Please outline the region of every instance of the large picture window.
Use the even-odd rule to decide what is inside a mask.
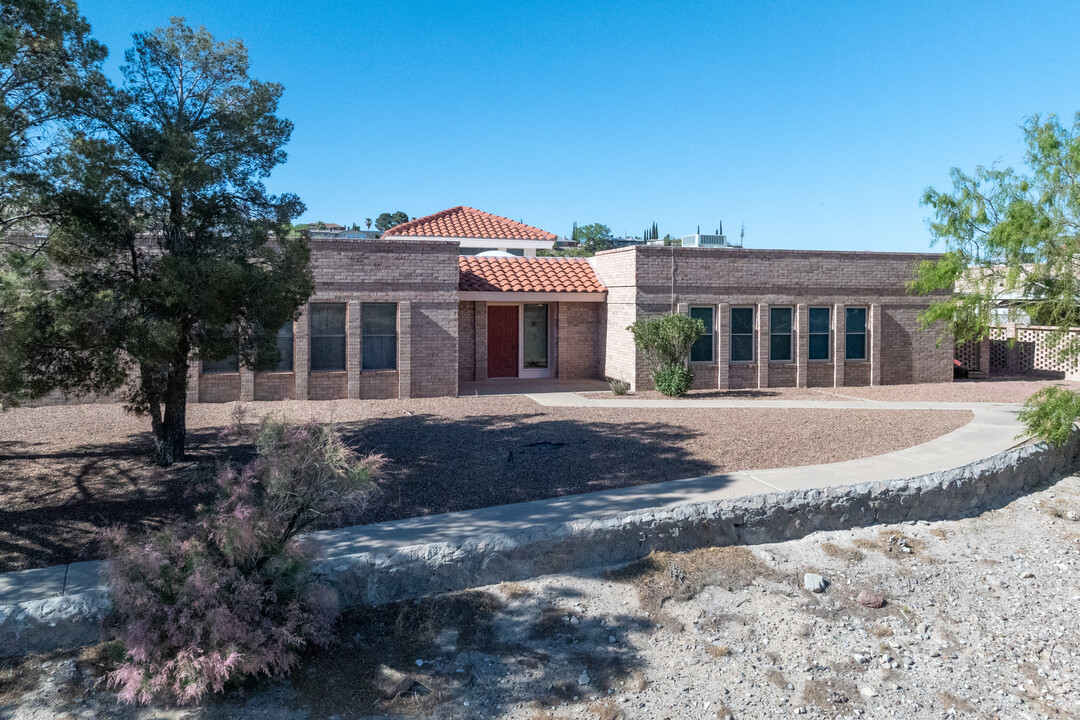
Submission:
[[[312,371],[344,371],[346,367],[346,305],[342,303],[318,303],[310,305],[310,366]]]
[[[788,307],[770,308],[770,361],[777,362],[790,362],[792,358],[792,309]]]
[[[732,307],[730,311],[730,362],[752,362],[754,358],[754,307]]]
[[[362,308],[362,369],[367,370],[388,370],[396,369],[397,328],[397,303],[363,303]]]
[[[714,309],[710,307],[691,307],[689,311],[691,319],[700,319],[705,327],[705,333],[696,340],[691,349],[689,361],[697,363],[710,363],[714,361]]]
[[[828,360],[830,356],[830,307],[810,307],[809,311],[808,324],[808,360]]]
[[[867,309],[863,308],[846,308],[846,360],[863,360],[867,359],[866,348],[866,321]]]
[[[280,358],[277,366],[274,370],[278,372],[292,372],[293,370],[294,335],[293,330],[293,323],[291,320],[286,322],[278,332],[276,340]]]

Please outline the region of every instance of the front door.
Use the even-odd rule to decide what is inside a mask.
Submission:
[[[488,378],[503,378],[518,377],[519,357],[519,331],[518,306],[489,305],[487,313],[487,338]]]

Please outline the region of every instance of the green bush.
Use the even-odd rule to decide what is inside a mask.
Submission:
[[[1080,393],[1051,386],[1041,390],[1030,397],[1019,414],[1019,420],[1023,423],[1028,434],[1047,442],[1056,447],[1064,445],[1069,439],[1080,416]]]
[[[634,336],[635,345],[643,354],[653,373],[670,366],[685,364],[693,344],[705,331],[704,323],[699,319],[675,313],[670,313],[658,317],[636,321],[627,328]]]
[[[686,365],[692,345],[706,331],[702,320],[675,313],[670,313],[658,317],[637,321],[627,328],[633,334],[636,345],[649,365],[656,389],[665,395],[675,397],[685,394],[692,384],[693,374]]]
[[[618,379],[611,379],[609,382],[609,386],[613,394],[617,396],[624,396],[628,394],[630,387],[628,382]]]
[[[691,370],[684,365],[671,365],[652,372],[652,376],[656,389],[663,394],[670,397],[679,397],[687,393],[691,387],[694,376]]]

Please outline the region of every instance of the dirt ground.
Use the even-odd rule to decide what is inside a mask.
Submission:
[[[147,419],[128,415],[120,405],[91,405],[12,409],[0,414],[0,572],[98,557],[96,540],[102,528],[117,524],[149,530],[176,518],[192,517],[203,498],[193,489],[223,461],[240,462],[250,457],[251,449],[232,428],[251,427],[265,414],[334,423],[358,451],[382,453],[391,461],[367,506],[363,522],[376,522],[718,473],[734,469],[798,466],[876,455],[929,441],[970,422],[971,412],[900,411],[888,410],[545,408],[522,396],[369,401],[201,404],[188,408],[190,460],[163,471],[147,463],[151,448]]]
[[[854,399],[903,402],[995,402],[1022,403],[1041,388],[1055,386],[1075,391],[1080,390],[1080,383],[1066,380],[1038,380],[1029,378],[999,377],[987,380],[957,380],[951,383],[930,383],[866,387],[818,388],[782,388],[727,390],[693,390],[684,397],[691,399],[740,399],[840,401]],[[611,399],[617,398],[662,399],[664,395],[650,390],[617,397],[610,392],[581,393],[587,397]]]
[[[195,709],[123,707],[95,682],[110,665],[108,647],[27,658],[0,666],[0,717],[12,720],[70,718],[290,720],[393,718],[540,720],[672,720],[788,718],[1051,719],[1080,717],[1080,638],[1075,621],[1080,603],[1080,478],[1070,477],[983,515],[955,521],[893,525],[813,534],[793,542],[653,555],[628,567],[582,574],[550,576],[354,613],[343,622],[340,645],[308,656],[289,681],[253,683]],[[412,687],[390,700],[375,689],[381,665],[405,674]],[[806,572],[822,574],[829,584],[819,595],[803,588]],[[871,609],[857,601],[863,590],[881,595],[885,606]]]

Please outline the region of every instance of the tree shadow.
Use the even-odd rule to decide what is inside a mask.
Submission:
[[[475,416],[452,420],[430,415],[409,415],[338,425],[348,443],[361,452],[382,453],[390,462],[390,471],[378,483],[361,521],[370,523],[628,487],[671,479],[701,476],[714,472],[713,464],[693,456],[688,447],[702,433],[664,422],[595,422],[554,418],[540,413],[531,414]]]

